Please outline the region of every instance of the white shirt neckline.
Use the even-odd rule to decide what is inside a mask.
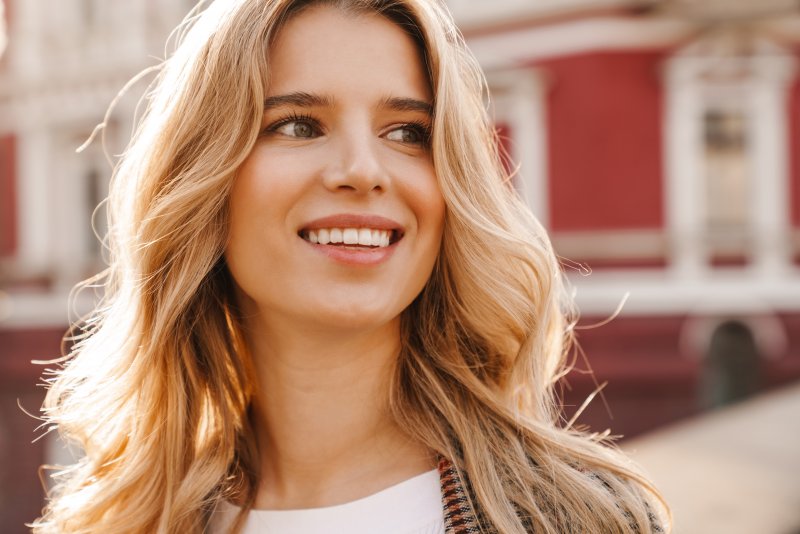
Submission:
[[[441,501],[440,478],[437,470],[433,469],[363,498],[343,504],[326,507],[294,510],[250,510],[242,534],[373,534],[378,531],[384,534],[438,534],[444,532],[444,514]],[[239,510],[235,506],[229,504],[215,513],[227,516],[227,521],[222,518],[221,524],[227,525]],[[212,528],[213,533],[223,533],[225,529]]]

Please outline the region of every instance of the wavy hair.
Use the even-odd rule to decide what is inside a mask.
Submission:
[[[424,54],[435,102],[431,151],[447,212],[440,254],[426,287],[401,317],[402,348],[389,394],[392,414],[406,432],[452,463],[471,488],[476,509],[482,510],[484,527],[506,533],[649,532],[658,494],[624,457],[595,436],[585,435],[562,423],[555,386],[566,371],[574,316],[558,262],[542,227],[512,189],[497,150],[496,136],[485,109],[486,83],[445,8],[438,0],[225,0],[193,12],[182,27],[180,44],[162,66],[146,97],[146,109],[112,179],[109,198],[109,267],[98,279],[106,292],[93,314],[79,325],[79,338],[52,379],[44,407],[45,419],[86,453],[77,463],[55,474],[57,484],[41,518],[33,524],[35,533],[203,532],[215,505],[226,498],[242,506],[235,532],[254,501],[258,483],[258,458],[250,413],[255,394],[254,377],[233,299],[232,281],[222,256],[227,240],[228,199],[233,179],[257,139],[269,75],[269,45],[288,19],[307,7],[325,3],[354,14],[376,12],[400,25],[416,40]]]

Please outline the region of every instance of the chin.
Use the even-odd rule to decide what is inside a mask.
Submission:
[[[354,331],[359,330],[369,330],[381,328],[398,321],[403,309],[396,310],[396,313],[391,311],[388,306],[377,306],[373,303],[355,303],[351,304],[341,304],[337,306],[328,306],[319,308],[317,318],[319,324],[335,328]]]

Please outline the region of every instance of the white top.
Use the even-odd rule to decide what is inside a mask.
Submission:
[[[361,499],[340,505],[320,508],[292,510],[250,510],[242,534],[374,534],[378,531],[382,534],[444,534],[444,515],[441,498],[440,480],[438,470],[434,469]],[[211,534],[224,534],[239,509],[227,502],[215,511],[211,524]]]

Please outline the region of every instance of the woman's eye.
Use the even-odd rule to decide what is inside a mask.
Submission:
[[[423,125],[408,124],[390,131],[385,137],[390,140],[412,145],[427,145],[429,135],[427,129]]]
[[[270,131],[278,133],[285,136],[301,138],[312,138],[317,137],[318,133],[315,125],[307,120],[292,120],[283,122],[271,128]]]

